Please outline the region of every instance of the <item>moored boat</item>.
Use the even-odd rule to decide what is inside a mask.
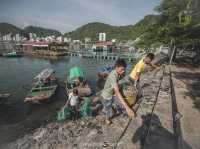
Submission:
[[[89,96],[93,93],[92,92],[90,85],[86,82],[88,81],[86,80],[84,71],[79,67],[74,67],[70,69],[68,78],[65,83],[66,83],[66,88],[67,92],[69,92],[74,89],[77,89],[80,97],[84,97]]]
[[[6,57],[21,57],[23,55],[21,54],[23,53],[14,51],[12,52],[4,53],[3,56]]]
[[[10,98],[10,94],[8,93],[3,93],[5,94],[0,94],[0,104],[3,104],[6,100],[9,96]]]
[[[100,80],[101,79],[106,79],[109,74],[113,69],[113,66],[103,66],[105,67],[101,67],[98,72],[97,74]]]
[[[33,86],[31,90],[25,98],[24,102],[31,102],[35,103],[47,100],[54,95],[58,86],[57,81],[55,77],[55,73],[53,69],[44,69],[43,71],[34,78]]]

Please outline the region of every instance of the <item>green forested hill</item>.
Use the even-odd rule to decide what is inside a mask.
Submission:
[[[0,23],[0,34],[3,35],[11,33],[14,34],[21,33],[19,34],[24,34],[25,32],[21,29],[11,24],[7,23]]]
[[[59,31],[51,29],[42,28],[42,27],[29,26],[24,29],[27,33],[34,33],[39,37],[43,37],[53,35],[58,36],[62,35],[61,34]]]
[[[149,15],[134,25],[120,26],[114,26],[107,24],[97,22],[91,23],[89,23],[78,28],[74,31],[65,34],[66,37],[70,37],[73,39],[77,39],[84,40],[85,37],[91,37],[93,41],[98,40],[98,33],[103,32],[107,33],[107,40],[114,39],[118,39],[116,40],[122,41],[131,39],[134,40],[138,37],[146,37],[154,28],[156,31],[157,27],[153,28],[158,24],[160,16],[155,15]],[[62,34],[58,31],[50,29],[46,29],[41,27],[29,26],[27,27],[23,30],[10,24],[5,23],[1,23],[0,26],[0,33],[3,35],[9,33],[14,33],[12,34],[21,33],[26,34],[31,33],[35,33],[40,37],[48,36],[49,35],[53,35],[58,36]]]
[[[96,22],[92,23],[89,23],[76,29],[76,30],[65,34],[65,36],[70,37],[73,39],[78,39],[82,40],[86,37],[88,37],[92,39],[93,40],[97,40],[98,38],[98,33],[103,32],[107,33],[107,39],[114,39],[112,38],[121,39],[128,39],[130,35],[129,30],[134,26],[125,26],[121,27],[113,26],[107,24]]]
[[[121,26],[114,26],[107,24],[97,22],[89,23],[80,27],[73,31],[63,34],[67,37],[71,37],[73,39],[77,39],[84,40],[85,37],[90,37],[93,41],[98,40],[98,33],[103,32],[107,33],[107,40],[113,39],[117,39],[119,41],[125,41],[130,39],[134,40],[137,39],[134,45],[141,47],[155,47],[161,44],[169,44],[172,40],[174,44],[183,46],[187,45],[199,47],[200,43],[200,10],[199,12],[200,4],[200,0],[182,0],[182,4],[176,1],[168,0],[163,0],[155,9],[158,13],[158,15],[148,15],[141,20],[137,23],[133,25]],[[40,28],[42,27],[36,27],[30,26],[25,28],[25,30],[22,30],[10,24],[0,23],[0,33],[5,34],[11,32],[15,33],[18,32],[27,32],[25,33],[31,32],[35,33],[39,36],[56,35],[61,35],[61,33],[55,30]]]
[[[96,22],[87,24],[81,27],[80,27],[74,31],[70,32],[65,34],[65,36],[70,37],[73,39],[78,39],[83,40],[84,38],[85,37],[89,37],[93,39],[91,40],[97,40],[98,38],[98,33],[103,32],[107,33],[107,38],[108,40],[113,39],[124,40],[135,39],[142,34],[146,32],[149,28],[157,23],[159,19],[159,16],[155,15],[149,15],[142,19],[141,21],[134,25],[122,26],[112,26],[107,24]]]
[[[7,23],[0,23],[0,33],[1,35],[10,34],[8,33],[14,34],[14,35],[18,33],[21,34],[25,35],[26,37],[28,34],[29,33],[34,33],[39,37],[43,37],[51,35],[60,36],[61,34],[60,32],[56,30],[43,28],[41,27],[29,26],[24,29],[22,29],[11,24]]]

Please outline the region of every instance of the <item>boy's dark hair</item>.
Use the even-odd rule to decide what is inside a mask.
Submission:
[[[115,67],[125,67],[125,69],[127,65],[124,59],[117,59],[117,61],[115,63]]]
[[[83,82],[83,77],[78,77],[77,80],[78,78],[79,82]]]
[[[153,53],[149,53],[145,56],[151,59],[152,61],[154,59],[155,55]]]
[[[73,89],[73,94],[78,95],[78,90],[77,89]]]

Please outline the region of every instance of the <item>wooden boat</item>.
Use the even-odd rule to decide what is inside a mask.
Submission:
[[[21,54],[23,53],[14,51],[12,52],[4,53],[3,56],[6,57],[11,57],[9,58],[16,57],[21,57],[23,55]]]
[[[101,67],[98,72],[97,74],[100,80],[101,79],[106,79],[109,74],[113,69],[113,67],[111,66],[103,66],[105,67]]]
[[[54,95],[58,86],[57,81],[54,75],[54,70],[52,69],[44,69],[43,71],[34,78],[34,81],[33,86],[31,90],[25,98],[24,102],[31,102],[36,103],[47,100]]]
[[[106,80],[106,79],[109,74],[114,68],[114,66],[105,66],[103,67],[102,67],[98,69],[98,73],[97,74],[100,80]],[[127,64],[127,68],[126,69],[130,71],[130,70],[132,67],[132,65],[131,64]]]
[[[70,73],[68,79],[65,83],[66,83],[66,88],[67,92],[71,92],[73,89],[77,89],[80,97],[84,97],[89,96],[93,93],[92,92],[90,85],[88,84],[86,78],[85,80],[85,75],[83,71],[80,67],[74,67],[70,69]]]

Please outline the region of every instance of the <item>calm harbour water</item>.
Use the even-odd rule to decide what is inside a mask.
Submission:
[[[11,93],[12,96],[8,98],[6,102],[0,106],[0,144],[8,143],[18,138],[24,136],[28,132],[36,128],[51,121],[55,120],[55,116],[57,111],[62,107],[65,102],[65,92],[61,87],[57,92],[50,102],[45,103],[37,105],[33,105],[22,102],[28,92],[27,86],[31,86],[32,78],[45,68],[52,68],[56,71],[56,75],[60,81],[64,81],[64,79],[70,68],[74,66],[79,66],[83,68],[86,73],[86,77],[89,82],[94,90],[96,90],[97,72],[98,68],[107,65],[114,64],[114,61],[108,61],[92,59],[86,59],[75,57],[65,57],[58,60],[51,60],[39,58],[25,57],[20,58],[0,58],[0,93]]]

